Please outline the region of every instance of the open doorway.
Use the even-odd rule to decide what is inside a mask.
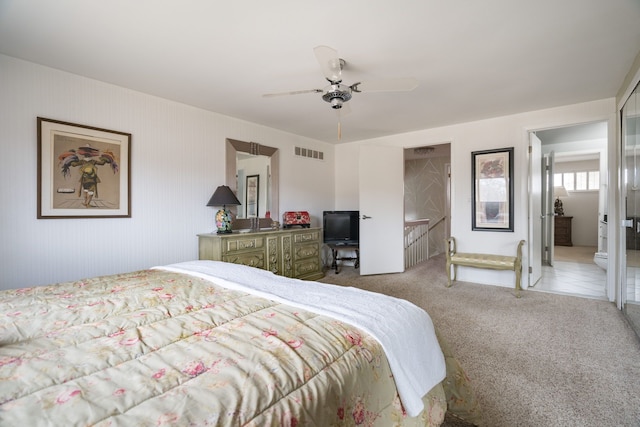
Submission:
[[[404,175],[404,199],[405,221],[428,219],[428,249],[429,257],[444,253],[444,240],[450,233],[450,178],[451,146],[450,142],[434,145],[405,148],[404,153],[405,170]]]
[[[606,299],[606,271],[608,267],[607,246],[607,122],[593,123],[536,131],[535,135],[541,140],[541,156],[551,160],[551,172],[547,176],[550,182],[542,188],[542,199],[553,200],[542,214],[548,235],[542,249],[541,259],[549,259],[548,263],[542,265],[541,278],[531,289]],[[544,235],[530,238],[544,239]]]

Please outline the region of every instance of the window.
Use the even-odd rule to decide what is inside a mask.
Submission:
[[[599,179],[599,171],[592,171],[588,173],[588,189],[598,189],[600,188]]]
[[[554,186],[564,186],[569,191],[594,191],[599,190],[599,171],[578,171],[574,172],[554,173]]]
[[[575,189],[578,190],[587,190],[587,172],[576,172],[575,175]]]

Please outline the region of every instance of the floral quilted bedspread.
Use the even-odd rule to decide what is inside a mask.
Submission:
[[[440,384],[424,397],[425,409],[418,417],[408,417],[403,409],[384,353],[377,341],[356,328],[336,320],[242,292],[230,290],[196,277],[160,270],[148,270],[69,283],[0,292],[0,425],[23,426],[53,425],[68,426],[195,425],[228,426],[435,426],[442,422],[447,405],[444,388]],[[453,383],[467,382],[463,372],[452,372]]]

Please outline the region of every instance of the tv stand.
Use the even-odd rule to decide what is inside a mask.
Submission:
[[[349,261],[355,261],[354,268],[359,268],[359,244],[339,244],[328,244],[328,246],[331,250],[332,254],[332,260],[331,269],[335,270],[335,274],[339,273],[338,261],[348,260]],[[343,250],[355,251],[356,257],[339,257],[339,251]]]

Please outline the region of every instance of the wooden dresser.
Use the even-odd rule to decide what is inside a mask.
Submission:
[[[554,234],[554,245],[561,246],[573,246],[572,241],[572,216],[554,216],[554,225],[555,229]]]
[[[305,228],[301,229],[273,230],[243,232],[234,232],[230,234],[199,234],[199,260],[215,260],[251,266],[271,271],[276,274],[288,277],[310,280],[316,280],[324,276],[321,259],[322,233],[322,228]]]

